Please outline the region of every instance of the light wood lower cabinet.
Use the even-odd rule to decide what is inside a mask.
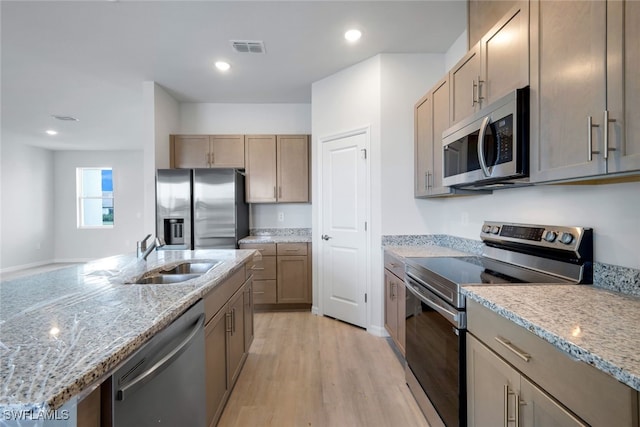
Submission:
[[[310,256],[310,243],[278,243],[250,244],[240,243],[240,249],[257,249],[260,253],[248,267],[253,271],[253,302],[255,306],[262,309],[270,307],[288,307],[295,308],[294,305],[311,305]]]
[[[231,391],[238,377],[248,352],[253,336],[253,309],[250,299],[250,295],[252,284],[252,276],[247,277],[245,266],[206,296],[205,301],[205,313],[206,317],[205,334],[205,348],[206,362],[205,371],[207,415],[208,425],[212,427],[216,425]],[[249,299],[247,304],[247,293],[249,293]]]
[[[545,427],[550,426],[638,426],[638,392],[592,366],[569,357],[547,342],[525,329],[474,302],[467,299],[468,331],[466,341],[468,427],[513,425]]]
[[[401,354],[405,356],[406,330],[405,320],[406,306],[406,291],[403,279],[396,274],[403,274],[404,266],[401,262],[385,254],[385,267],[384,274],[385,296],[385,328],[393,340]]]

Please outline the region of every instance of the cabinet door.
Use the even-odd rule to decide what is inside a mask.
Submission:
[[[604,1],[532,1],[530,5],[531,11],[531,133],[531,179],[536,182],[584,177],[605,173],[606,167],[602,153],[602,119],[606,104],[605,72],[606,38],[606,6]],[[590,127],[589,123],[599,127]]]
[[[248,353],[254,337],[254,320],[253,315],[254,311],[253,302],[253,283],[251,278],[245,283],[243,292],[244,308],[244,339],[245,343],[244,352]]]
[[[486,106],[515,89],[524,87],[529,84],[529,2],[518,2],[481,40],[481,87],[482,105]]]
[[[205,341],[206,369],[205,373],[207,420],[209,426],[214,426],[221,415],[227,396],[229,389],[229,385],[227,375],[227,352],[226,347],[227,323],[227,311],[225,306],[207,324],[205,328]]]
[[[173,168],[208,168],[210,164],[209,152],[210,148],[209,136],[205,135],[176,135],[171,138],[173,138],[171,154],[171,164]]]
[[[450,125],[450,121],[449,117],[450,111],[449,86],[448,78],[445,78],[436,85],[432,90],[433,112],[433,171],[430,182],[429,195],[437,195],[451,193],[451,188],[442,186],[443,174],[443,163],[442,134]]]
[[[433,173],[432,169],[433,161],[433,135],[432,106],[431,91],[416,104],[414,111],[414,142],[415,146],[414,161],[414,173],[415,177],[414,184],[414,197],[424,197],[428,195],[429,183],[430,177]]]
[[[276,137],[272,135],[246,135],[245,140],[245,157],[246,179],[246,203],[274,203],[277,201],[276,194]]]
[[[277,303],[310,303],[310,296],[308,292],[307,277],[308,279],[307,266],[307,256],[277,256]]]
[[[468,0],[468,45],[472,46],[479,42],[483,35],[490,31],[493,26],[507,13],[516,2],[512,0],[503,0],[499,1],[491,0]]]
[[[582,421],[568,410],[522,376],[521,385],[520,426],[525,427],[588,427],[588,425]]]
[[[610,113],[610,119],[616,121],[609,123],[608,146],[610,150],[616,150],[608,152],[608,172],[622,172],[640,170],[640,80],[637,75],[640,68],[640,25],[640,1],[611,1],[607,3],[607,98],[607,107]]]
[[[481,100],[481,90],[479,83],[481,66],[480,51],[480,43],[478,43],[449,71],[450,97],[451,102],[450,109],[450,117],[452,125],[474,113],[479,108]]]
[[[517,415],[516,404],[517,406],[520,381],[520,374],[469,333],[467,333],[466,338],[467,347],[466,351],[467,365],[467,425],[471,427],[475,426],[479,427],[508,425],[505,416],[509,420],[514,420]]]
[[[385,270],[384,274],[385,292],[385,328],[393,339],[397,341],[398,329],[398,318],[397,283],[393,274]]]
[[[228,311],[228,322],[227,331],[228,343],[227,347],[228,351],[228,375],[227,379],[230,387],[235,383],[240,372],[245,354],[244,323],[244,293],[242,288],[229,300]]]
[[[403,281],[399,279],[396,279],[397,283],[396,288],[397,312],[397,342],[400,351],[403,356],[405,355],[406,335],[406,289]]]
[[[211,167],[222,168],[245,168],[245,160],[244,135],[212,135],[210,138],[210,159]]]
[[[307,135],[279,135],[277,138],[277,168],[278,202],[309,202],[309,145]]]

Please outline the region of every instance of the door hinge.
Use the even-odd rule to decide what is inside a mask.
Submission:
[[[365,293],[364,300],[365,303],[367,303],[367,293]]]
[[[367,228],[368,224],[365,220],[364,226],[364,230],[367,231]]]
[[[363,159],[367,159],[367,149],[361,149],[360,151],[362,152],[363,158]]]

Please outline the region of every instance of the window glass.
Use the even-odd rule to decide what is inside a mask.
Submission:
[[[109,227],[113,227],[114,223],[113,182],[113,175],[112,168],[77,168],[77,175],[78,215],[78,228]]]

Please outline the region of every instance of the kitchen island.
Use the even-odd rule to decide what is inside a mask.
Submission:
[[[254,250],[198,250],[194,251],[156,251],[146,261],[138,259],[133,254],[110,257],[81,265],[21,278],[0,283],[0,352],[2,360],[0,367],[0,408],[4,421],[19,418],[20,411],[45,412],[66,408],[74,408],[77,401],[96,387],[122,362],[139,348],[151,337],[181,315],[189,307],[231,276],[253,258]],[[178,284],[128,285],[149,270],[167,267],[189,260],[213,260],[222,261],[218,266],[200,277]]]

